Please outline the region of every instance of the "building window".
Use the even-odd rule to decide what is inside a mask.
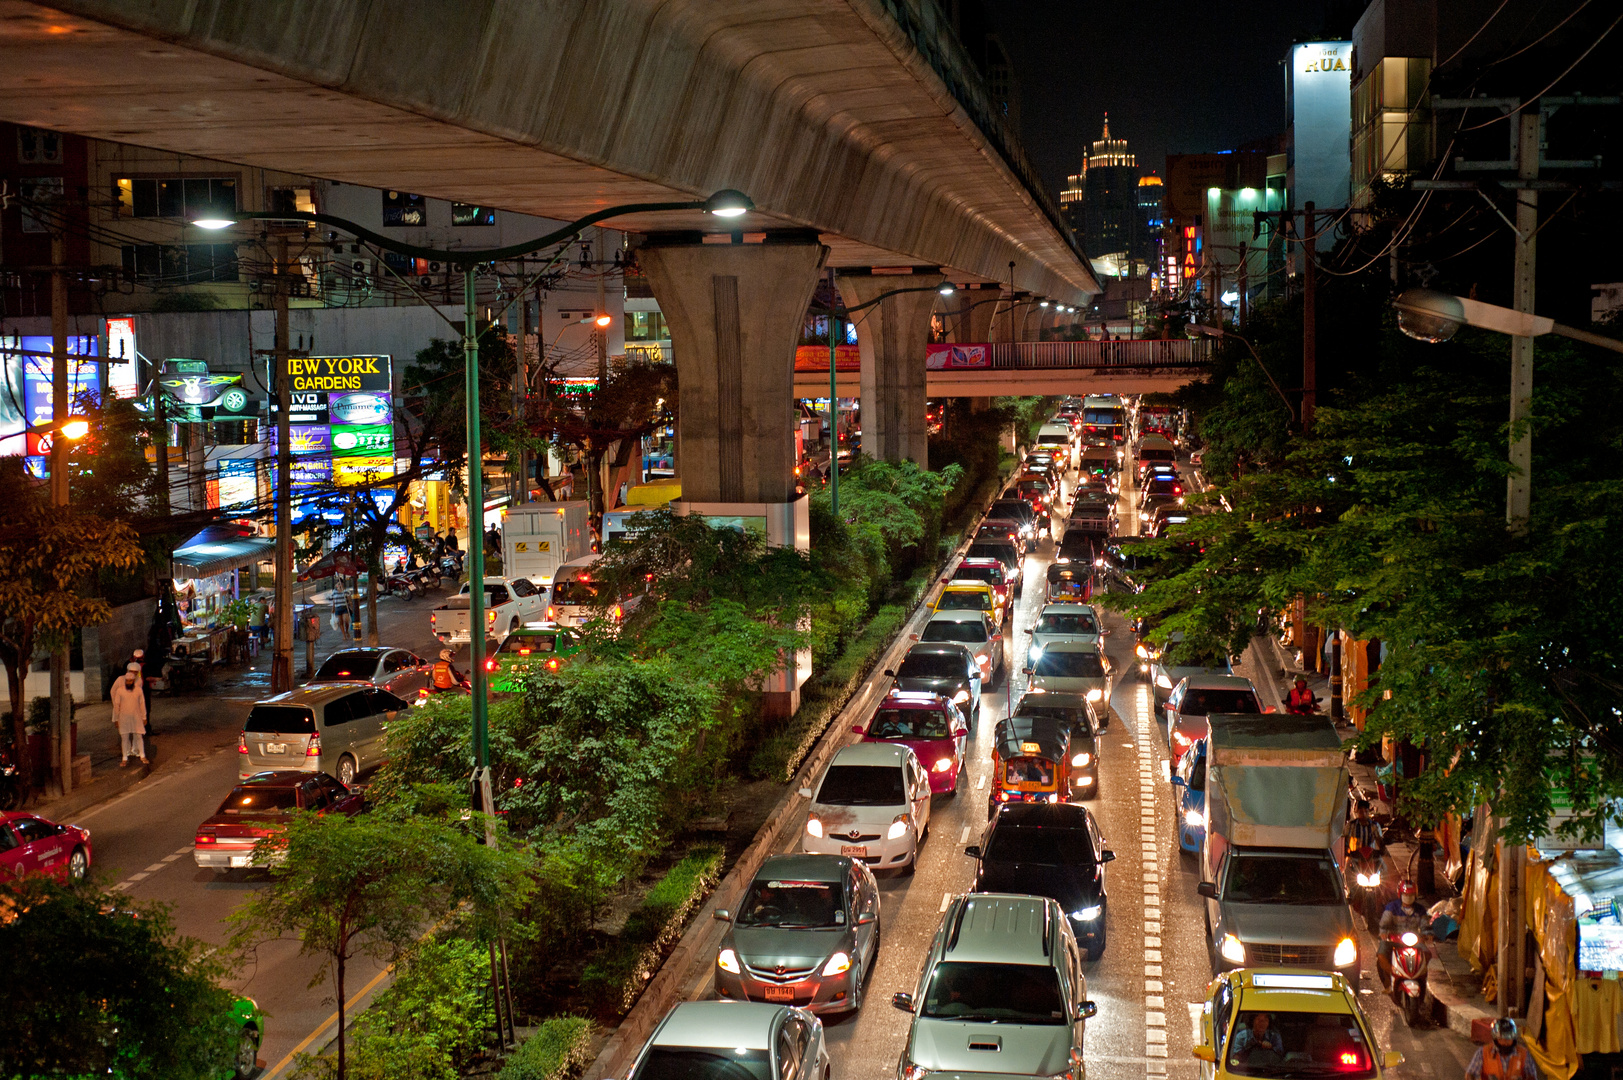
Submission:
[[[124,245],[122,249],[123,269],[138,283],[149,286],[169,286],[216,282],[234,282],[238,280],[238,262],[234,244],[216,244],[170,245],[143,244]]]
[[[149,177],[145,178],[120,178],[115,181],[115,195],[122,211],[135,217],[176,218],[187,220],[234,217],[238,210],[236,179],[229,177]]]
[[[495,208],[452,202],[452,226],[493,226],[495,222]]]
[[[62,201],[65,190],[63,177],[25,177],[18,180],[18,188],[23,201],[21,212],[22,230],[27,233],[47,233],[51,231],[51,224],[59,211],[53,211],[52,207]]]
[[[19,164],[30,165],[59,165],[63,163],[63,136],[56,132],[30,127],[17,127]]]
[[[625,313],[625,340],[630,341],[656,341],[670,339],[669,331],[663,313],[656,311],[634,311]]]
[[[266,209],[273,214],[283,214],[316,213],[317,209],[311,188],[306,187],[273,187],[266,190]]]
[[[424,196],[394,191],[384,191],[382,195],[382,224],[387,227],[415,227],[426,226],[426,200]]]

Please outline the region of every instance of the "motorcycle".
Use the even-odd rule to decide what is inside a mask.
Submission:
[[[431,566],[424,566],[409,572],[409,576],[413,578],[423,592],[439,588],[441,581],[441,576],[437,570]]]
[[[421,591],[421,587],[415,578],[402,572],[396,571],[387,577],[385,583],[388,594],[406,600],[414,599]]]
[[[1394,1003],[1402,1013],[1407,1026],[1414,1028],[1420,1026],[1423,1019],[1429,1019],[1430,1011],[1427,980],[1431,950],[1429,933],[1406,932],[1383,935],[1393,945],[1390,957],[1391,979],[1388,991]]]
[[[18,768],[5,754],[0,753],[0,812],[14,810],[19,806],[21,799],[21,788],[18,777]]]
[[[1366,846],[1351,853],[1349,861],[1349,875],[1351,879],[1349,891],[1349,905],[1362,917],[1368,930],[1373,934],[1378,931],[1381,912],[1384,906],[1381,899],[1381,864],[1377,849]]]
[[[458,578],[463,571],[464,557],[462,552],[456,551],[442,555],[438,563],[438,567],[441,577]]]

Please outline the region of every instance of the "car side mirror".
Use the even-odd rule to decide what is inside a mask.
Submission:
[[[1032,674],[1033,670],[1031,666],[1026,666],[1022,668],[1022,672],[1027,675]]]
[[[953,737],[958,737],[967,736],[968,732],[968,726],[962,723],[956,723],[952,725],[951,730]]]
[[[855,920],[855,925],[867,925],[876,922],[878,917],[874,912],[864,912],[858,914]]]
[[[728,922],[732,922],[732,913],[727,909],[716,909],[712,915],[713,919],[717,921]]]
[[[866,728],[860,724],[852,725],[851,730],[854,734],[865,735],[866,733]]]
[[[802,797],[809,799],[813,797],[813,792],[809,785],[798,789],[797,794]]]
[[[1108,862],[1113,861],[1116,857],[1116,853],[1110,849],[1103,849],[1100,856],[1100,862]]]
[[[893,994],[892,1002],[894,1008],[911,1014],[914,1010],[913,994],[898,992]]]
[[[1216,1052],[1213,1046],[1206,1044],[1198,1044],[1191,1048],[1192,1056],[1200,1060],[1212,1063],[1216,1063]]]
[[[1197,883],[1197,894],[1204,897],[1212,899],[1217,899],[1217,888],[1215,882],[1205,881]]]
[[[1401,1052],[1388,1050],[1383,1055],[1383,1067],[1386,1069],[1393,1069],[1403,1065],[1405,1061],[1405,1057]]]
[[[1075,1015],[1075,1019],[1079,1021],[1090,1019],[1097,1015],[1098,1009],[1097,1004],[1089,999],[1078,1004]]]
[[[972,681],[979,681],[981,678],[978,668],[969,674]]]
[[[896,677],[895,673],[893,669],[885,669],[883,672],[884,675],[888,677],[894,678]]]
[[[1173,775],[1170,780],[1171,784],[1176,787],[1185,787],[1187,786],[1183,778]]]
[[[968,857],[979,859],[982,855],[982,851],[980,845],[969,845],[964,850],[964,854]]]

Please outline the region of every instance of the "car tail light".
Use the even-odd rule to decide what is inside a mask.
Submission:
[[[549,605],[546,610],[546,618],[550,621],[555,619],[555,611],[554,607]]]
[[[431,613],[430,617],[431,621],[431,625],[437,625],[437,617],[435,614]]]
[[[238,746],[237,747],[239,753],[245,755],[249,753],[245,732],[239,732]]]
[[[498,664],[496,658],[487,658],[484,662],[484,667],[487,672],[493,672],[497,670]]]
[[[557,671],[559,667],[559,662],[557,659],[553,659],[548,662],[549,670]]]
[[[216,843],[218,838],[213,834],[199,831],[194,838],[194,843],[198,845],[211,844]]]
[[[1192,741],[1190,737],[1181,731],[1174,731],[1173,736],[1174,741],[1181,747],[1186,747],[1190,745]]]
[[[311,736],[306,752],[307,758],[319,758],[321,754],[321,735],[318,733]]]

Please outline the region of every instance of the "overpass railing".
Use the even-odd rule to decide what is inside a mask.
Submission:
[[[1187,367],[1209,366],[1215,353],[1213,340],[1208,338],[1194,339],[1050,341],[1046,342],[991,343],[988,348],[990,367],[995,370],[1024,369]]]

